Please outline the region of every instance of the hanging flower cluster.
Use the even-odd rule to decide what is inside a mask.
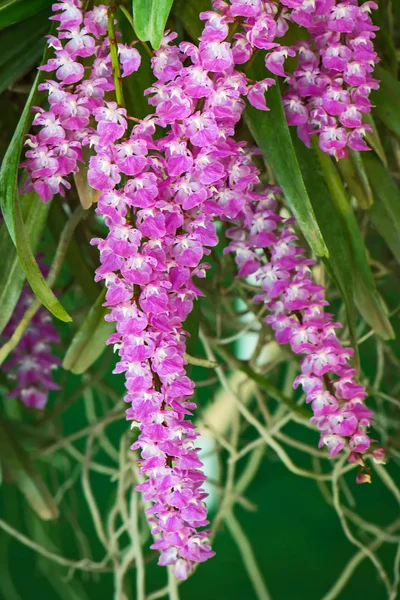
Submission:
[[[288,124],[297,126],[300,138],[309,146],[311,134],[318,134],[320,148],[325,152],[339,158],[345,157],[350,149],[362,151],[369,149],[364,139],[366,132],[371,131],[370,125],[362,122],[362,114],[371,111],[370,90],[379,88],[379,82],[371,76],[378,59],[372,41],[378,28],[372,24],[369,12],[378,6],[369,0],[359,7],[357,0],[346,0],[340,3],[335,0],[283,0],[279,3],[267,0],[232,0],[229,4],[221,0],[214,0],[214,6],[221,11],[225,23],[234,23],[235,33],[232,51],[236,64],[248,62],[257,51],[266,51],[265,66],[275,76],[284,77],[290,88],[284,95],[283,102]],[[248,101],[260,110],[267,110],[264,92],[275,83],[274,79],[268,78],[249,88]],[[307,29],[306,38],[291,46],[283,46],[276,41],[288,31],[288,21]],[[286,58],[297,59],[297,68],[292,73],[285,69]]]
[[[39,85],[39,91],[47,90],[49,105],[48,111],[38,107],[32,124],[39,127],[39,134],[28,136],[26,144],[30,149],[26,153],[27,160],[21,165],[27,169],[28,179],[23,191],[34,189],[45,203],[56,194],[65,195],[65,189],[70,189],[71,185],[65,177],[79,170],[78,162],[82,162],[82,146],[86,144],[91,115],[95,109],[104,104],[104,95],[114,89],[109,40],[106,36],[108,23],[108,7],[104,5],[95,6],[92,10],[83,13],[79,0],[69,0],[52,5],[55,13],[50,19],[61,22],[57,29],[59,37],[49,36],[48,45],[54,49],[55,56],[39,69],[48,72],[55,72],[56,81],[51,79]],[[130,74],[140,65],[140,56],[137,50],[119,43],[118,48],[124,77]],[[85,67],[83,62],[90,57],[90,65]]]
[[[301,385],[306,395],[306,402],[311,403],[313,414],[311,421],[321,432],[320,447],[326,446],[332,458],[346,447],[350,452],[347,460],[365,467],[357,476],[357,482],[362,483],[370,479],[361,454],[369,452],[373,441],[368,434],[372,421],[372,412],[365,406],[366,390],[355,380],[356,370],[348,364],[354,350],[342,346],[336,334],[341,325],[333,321],[333,315],[323,310],[327,303],[324,296],[324,289],[313,281],[311,270],[314,261],[305,257],[303,249],[297,245],[297,237],[292,229],[293,219],[285,219],[278,214],[276,194],[280,192],[280,188],[269,186],[256,195],[252,188],[243,192],[249,195],[245,210],[236,221],[235,226],[227,231],[227,235],[231,240],[225,251],[234,253],[240,276],[254,274],[262,290],[253,300],[264,303],[270,312],[265,321],[275,332],[276,341],[280,344],[289,344],[293,352],[304,356],[301,362],[301,374],[294,380],[294,389]],[[377,448],[370,453],[378,460],[383,459],[383,449]]]
[[[40,308],[32,319],[8,361],[4,363],[3,368],[10,382],[15,383],[15,387],[6,396],[20,399],[28,408],[43,409],[47,403],[49,390],[55,390],[60,388],[54,381],[52,375],[53,370],[60,364],[59,358],[53,355],[51,346],[59,342],[58,333],[52,322],[51,316],[45,308]],[[10,339],[26,310],[35,299],[34,295],[27,285],[23,291],[11,318],[1,335],[5,339]]]
[[[314,2],[303,0],[282,0],[282,6],[271,0],[234,0],[230,3],[220,0],[213,0],[217,12],[208,11],[201,16],[207,23],[198,48],[188,43],[187,48],[195,65],[199,64],[211,71],[213,62],[218,61],[218,68],[227,73],[233,64],[241,65],[251,60],[255,52],[266,51],[265,64],[269,72],[286,80],[290,87],[282,99],[289,125],[295,125],[302,140],[309,146],[311,134],[318,134],[321,150],[338,158],[346,156],[349,150],[368,150],[364,137],[371,127],[362,121],[362,114],[370,111],[369,93],[380,85],[371,74],[378,59],[372,43],[377,27],[373,25],[369,13],[376,5],[369,1],[358,7],[357,0]],[[38,107],[33,123],[40,128],[39,134],[28,136],[25,166],[29,175],[25,189],[34,189],[45,202],[58,193],[63,195],[70,185],[65,176],[78,171],[78,162],[82,160],[82,145],[86,144],[90,118],[95,108],[103,105],[105,93],[114,89],[109,43],[107,34],[108,7],[100,4],[84,14],[78,0],[69,0],[52,6],[54,11],[61,11],[51,18],[60,22],[58,37],[49,36],[49,45],[55,49],[55,57],[39,68],[55,73],[57,81],[49,80],[39,86],[39,90],[47,90],[50,106],[48,112]],[[161,53],[153,61],[154,76],[165,82],[180,66],[178,48],[174,47],[165,54]],[[268,77],[254,83],[244,81],[241,91],[257,109],[268,110],[265,93],[275,80]],[[118,53],[124,77],[137,70],[141,62],[137,49],[118,43]],[[307,28],[311,37],[292,46],[283,46],[276,41],[285,35],[290,21]],[[293,74],[285,70],[285,60],[297,56],[297,67]],[[201,85],[193,68],[192,85]],[[232,43],[227,42],[230,26],[234,32]],[[83,59],[89,57],[92,64],[84,68]]]
[[[299,135],[306,144],[310,146],[310,136],[316,132],[319,136],[319,145],[323,151],[338,158],[346,157],[349,148],[358,151],[364,151],[369,149],[364,139],[365,133],[372,131],[371,127],[362,121],[363,113],[368,113],[372,107],[369,98],[370,90],[379,88],[379,82],[371,75],[379,58],[373,48],[374,31],[379,28],[373,25],[369,13],[378,6],[369,0],[359,7],[356,0],[312,2],[305,0],[282,0],[282,3],[291,9],[290,20],[307,29],[311,39],[298,42],[294,48],[297,55],[297,67],[293,74],[288,76],[289,90],[283,98],[288,124],[297,126]]]
[[[141,430],[134,447],[141,450],[142,461],[140,471],[149,478],[139,487],[153,504],[154,534],[162,534],[152,547],[161,550],[160,565],[172,564],[175,576],[184,579],[195,563],[205,560],[213,554],[208,544],[206,531],[199,532],[195,529],[207,524],[198,449],[194,445],[197,434],[189,420],[185,418],[196,405],[187,399],[193,394],[194,384],[185,374],[185,334],[182,325],[200,291],[192,281],[193,277],[203,277],[209,265],[201,260],[218,241],[212,217],[222,214],[236,216],[244,204],[240,191],[221,197],[219,190],[229,177],[234,183],[242,172],[241,157],[237,158],[239,145],[231,137],[245,105],[240,96],[247,90],[245,76],[232,70],[233,60],[229,44],[222,45],[223,51],[211,53],[209,47],[183,43],[179,49],[169,44],[177,36],[168,33],[151,63],[158,81],[147,91],[156,114],[134,127],[130,135],[125,137],[127,126],[125,111],[112,103],[93,112],[99,124],[93,137],[96,153],[90,160],[88,176],[90,185],[101,192],[96,212],[103,215],[110,230],[106,240],[94,240],[100,251],[101,266],[97,271],[97,277],[104,280],[107,288],[106,303],[112,310],[109,319],[117,322],[117,332],[109,339],[122,357],[115,371],[126,373],[127,401],[132,403],[126,414]],[[213,12],[201,15],[207,20],[201,44],[215,36]],[[186,58],[192,64],[183,67]]]
[[[152,547],[160,551],[159,565],[172,565],[176,576],[184,580],[196,564],[213,556],[204,527],[208,524],[202,484],[204,479],[196,445],[197,432],[190,421],[194,384],[186,375],[184,322],[201,292],[192,279],[204,277],[209,265],[203,260],[218,241],[214,222],[217,217],[236,225],[227,233],[231,239],[228,250],[234,252],[241,277],[257,272],[265,293],[260,296],[272,313],[268,319],[281,343],[290,343],[293,350],[303,355],[301,382],[314,411],[313,420],[321,431],[321,444],[328,446],[332,456],[349,444],[351,459],[362,463],[361,453],[368,451],[371,442],[367,433],[372,413],[364,406],[365,390],[354,381],[355,371],[348,365],[351,350],[343,349],[334,331],[337,326],[325,312],[323,290],[312,282],[309,268],[312,262],[304,257],[288,222],[277,215],[273,191],[258,193],[259,175],[243,142],[236,142],[233,136],[245,106],[244,97],[260,110],[268,110],[264,93],[276,81],[270,77],[254,83],[235,67],[249,61],[257,50],[267,51],[265,65],[272,74],[287,78],[293,90],[305,85],[299,99],[312,97],[302,109],[307,120],[294,123],[285,100],[289,123],[301,126],[300,135],[319,133],[321,148],[337,156],[363,134],[355,125],[341,149],[325,144],[330,119],[340,115],[323,106],[328,87],[337,86],[342,72],[345,96],[369,109],[365,85],[346,72],[326,63],[326,46],[343,35],[346,47],[361,51],[360,33],[369,31],[366,9],[347,2],[358,10],[355,27],[348,33],[343,23],[347,17],[331,16],[342,6],[328,0],[316,9],[295,0],[279,3],[266,0],[215,0],[214,5],[219,12],[207,11],[199,16],[205,23],[198,46],[189,42],[173,45],[177,35],[168,31],[151,61],[156,83],[145,92],[156,112],[131,128],[125,108],[104,98],[114,87],[109,39],[105,37],[109,16],[105,5],[84,13],[78,0],[68,0],[52,6],[60,23],[58,38],[49,38],[56,55],[42,69],[56,72],[56,79],[41,85],[49,94],[50,110],[37,109],[33,125],[41,127],[38,134],[28,138],[27,166],[29,183],[45,202],[71,185],[64,177],[77,171],[83,146],[89,147],[88,183],[100,193],[96,210],[110,229],[106,238],[91,240],[100,250],[100,264],[95,279],[105,281],[108,319],[117,325],[109,341],[121,357],[114,371],[126,376],[127,416],[140,431],[133,448],[141,451],[140,471],[147,479],[138,487],[153,506],[147,511],[156,540]],[[321,89],[307,88],[304,76],[297,75],[306,62],[291,77],[283,70],[286,57],[305,56],[300,46],[286,48],[275,41],[286,33],[289,19],[298,22],[301,11],[311,12],[309,27],[317,50],[309,49],[308,56],[322,56]],[[117,44],[124,77],[138,69],[141,57],[134,48]],[[314,108],[326,113],[328,121],[315,128]],[[320,33],[325,26],[330,35]]]
[[[204,251],[203,245],[214,245],[217,241],[214,229],[201,212],[194,210],[185,215],[180,202],[171,189],[167,162],[156,149],[166,140],[155,142],[152,137],[155,127],[152,119],[139,125],[124,139],[127,128],[125,112],[114,103],[107,103],[106,107],[96,110],[97,131],[94,137],[96,154],[90,161],[88,176],[90,185],[101,192],[96,212],[103,215],[109,230],[108,238],[91,240],[99,248],[101,265],[97,271],[97,280],[104,280],[107,289],[106,304],[111,310],[108,319],[116,322],[117,332],[108,339],[121,356],[114,372],[125,372],[127,393],[125,398],[131,405],[126,415],[141,432],[132,448],[141,450],[140,472],[148,477],[138,488],[153,505],[149,511],[154,535],[161,534],[152,547],[161,550],[159,565],[172,565],[176,576],[184,580],[195,563],[203,561],[213,555],[207,541],[207,531],[197,532],[197,528],[208,524],[204,502],[205,494],[201,487],[204,478],[195,442],[198,435],[187,416],[196,406],[188,400],[193,393],[194,384],[185,374],[185,335],[182,324],[200,292],[191,281],[192,275],[202,276],[204,266],[200,264]]]

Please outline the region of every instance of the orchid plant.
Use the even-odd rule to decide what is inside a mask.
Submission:
[[[4,408],[0,423],[0,460],[6,477],[17,485],[35,512],[44,519],[63,518],[63,495],[74,485],[69,461],[57,491],[40,459],[66,450],[75,460],[97,537],[107,553],[102,561],[63,559],[1,519],[1,529],[55,562],[88,572],[112,568],[115,599],[178,598],[178,583],[192,577],[200,564],[214,557],[213,541],[225,520],[238,546],[257,598],[269,599],[268,581],[232,511],[236,503],[245,503],[236,464],[251,452],[243,477],[253,478],[266,450],[270,448],[292,474],[316,480],[336,511],[347,538],[377,570],[389,599],[397,597],[400,552],[396,553],[393,581],[375,551],[377,540],[398,543],[397,525],[377,526],[356,514],[349,485],[382,482],[397,500],[398,452],[395,440],[399,403],[389,367],[397,362],[395,307],[385,287],[396,286],[400,195],[392,177],[398,176],[397,119],[388,110],[388,88],[399,95],[388,39],[381,31],[392,9],[356,0],[215,0],[187,16],[187,5],[160,0],[107,3],[66,0],[52,4],[45,54],[15,133],[4,157],[1,175],[2,220],[0,242],[7,258],[0,289],[2,304],[0,362],[3,366]],[[101,513],[89,481],[91,468],[108,476],[102,485],[115,495],[113,507]],[[148,593],[145,565],[154,560],[168,571],[167,587]],[[83,401],[90,425],[66,434],[61,418]],[[379,358],[375,378],[364,367],[361,343],[374,339]],[[1,10],[10,28],[23,27],[22,3],[16,0]],[[318,434],[312,443],[282,429],[293,424]],[[366,244],[372,235],[387,249],[384,259],[375,258]],[[123,425],[124,413],[130,427],[120,428],[116,448],[104,428],[111,423]],[[369,543],[351,533],[350,522],[376,537]],[[323,597],[340,597],[351,571]],[[82,378],[77,392],[67,392],[68,371]],[[313,463],[304,469],[289,453],[294,448]],[[129,572],[135,572],[136,595],[127,595]],[[87,435],[85,454],[72,442]],[[340,499],[341,486],[350,508]],[[215,470],[218,455],[223,471]]]

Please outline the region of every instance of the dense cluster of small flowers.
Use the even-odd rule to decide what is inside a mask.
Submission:
[[[20,399],[28,408],[43,409],[47,403],[49,390],[59,389],[52,376],[53,371],[60,363],[59,359],[52,354],[52,344],[57,344],[59,340],[58,333],[52,322],[51,316],[46,309],[40,308],[27,327],[20,341],[12,353],[8,361],[4,363],[3,368],[8,380],[16,385],[6,396]],[[27,286],[23,291],[11,318],[1,335],[4,340],[8,340],[14,332],[26,310],[34,300],[34,295]]]
[[[170,44],[177,35],[168,33],[151,63],[157,82],[147,92],[150,104],[155,107],[155,115],[144,120],[125,137],[127,126],[125,111],[112,103],[93,112],[98,122],[96,134],[92,138],[97,154],[90,159],[88,175],[90,185],[101,192],[97,212],[103,215],[110,229],[107,240],[93,240],[99,247],[102,266],[97,270],[97,278],[105,280],[107,290],[106,304],[112,309],[109,319],[117,322],[117,333],[110,338],[122,357],[115,370],[126,373],[127,399],[132,405],[127,414],[141,430],[134,448],[140,448],[142,457],[141,472],[149,478],[139,487],[153,504],[154,534],[161,534],[152,547],[161,550],[160,564],[172,564],[176,577],[185,578],[195,563],[212,556],[205,530],[199,533],[196,529],[206,524],[205,494],[200,486],[204,479],[194,442],[198,434],[186,417],[196,405],[187,399],[193,394],[194,385],[184,373],[185,336],[182,325],[200,292],[192,277],[203,277],[208,266],[202,259],[218,241],[212,219],[217,216],[235,217],[245,202],[236,183],[241,178],[251,184],[242,165],[241,146],[232,139],[234,128],[244,109],[243,95],[246,91],[246,77],[233,69],[233,58],[230,44],[222,41],[229,35],[227,26],[220,33],[220,16],[208,11],[200,16],[206,21],[199,48],[185,41],[178,48]],[[221,191],[229,179],[233,191]],[[182,66],[188,58],[190,65]]]
[[[358,151],[364,151],[369,149],[364,139],[366,132],[371,131],[371,127],[362,121],[363,114],[371,110],[370,91],[379,87],[379,82],[371,75],[378,60],[373,46],[374,32],[379,28],[374,26],[370,17],[370,10],[378,8],[374,2],[368,1],[359,6],[357,0],[346,0],[342,2],[331,0],[309,2],[308,0],[281,0],[282,4],[291,9],[290,20],[307,29],[310,35],[308,40],[298,42],[294,47],[297,57],[297,67],[293,74],[288,75],[289,90],[283,98],[288,124],[297,126],[299,135],[306,144],[310,146],[310,136],[315,133],[319,135],[319,146],[325,152],[339,158],[346,157],[349,148]]]
[[[234,253],[240,276],[254,275],[260,285],[261,291],[253,300],[265,303],[269,311],[266,322],[274,331],[278,344],[289,344],[293,352],[304,356],[301,362],[301,374],[295,378],[294,389],[301,385],[314,414],[310,421],[321,431],[320,447],[326,446],[332,458],[344,448],[349,450],[349,461],[365,466],[362,455],[370,450],[372,440],[368,434],[372,419],[372,413],[364,403],[367,394],[365,388],[356,381],[356,370],[350,366],[349,360],[353,353],[352,348],[344,348],[335,332],[341,325],[333,321],[333,316],[323,310],[327,303],[324,296],[324,289],[313,281],[311,270],[314,261],[305,257],[303,249],[297,245],[297,238],[292,228],[293,218],[286,219],[280,216],[277,210],[276,194],[280,192],[279,188],[270,186],[257,195],[251,189],[246,208],[236,226],[228,230],[227,235],[231,240],[225,251]],[[383,452],[380,447],[371,452],[376,460],[383,460]],[[362,470],[356,479],[360,483],[368,480],[368,471]]]
[[[257,50],[267,51],[265,65],[273,75],[288,77],[283,63],[301,49],[282,46],[274,40],[286,34],[292,11],[271,0],[214,0],[217,12],[209,11],[199,14],[205,24],[197,46],[186,41],[174,46],[177,34],[166,32],[160,48],[151,59],[155,82],[146,92],[155,112],[131,128],[125,108],[105,99],[105,92],[114,89],[109,43],[106,37],[107,8],[102,5],[84,13],[78,0],[69,0],[52,6],[60,23],[58,38],[49,38],[57,56],[41,68],[55,72],[58,82],[48,81],[41,87],[49,92],[50,110],[37,109],[34,125],[42,127],[37,135],[29,137],[26,167],[30,176],[28,184],[46,201],[70,185],[64,177],[78,170],[84,144],[89,150],[88,183],[100,193],[96,210],[110,230],[106,238],[91,240],[100,250],[100,264],[95,279],[104,281],[107,290],[105,305],[111,309],[107,319],[116,323],[116,332],[108,339],[120,356],[115,372],[126,376],[127,416],[140,433],[132,448],[141,452],[140,471],[147,479],[138,487],[153,506],[147,511],[156,539],[152,547],[160,551],[159,565],[172,565],[176,576],[184,580],[195,565],[213,555],[204,526],[208,524],[202,484],[204,479],[196,445],[197,432],[189,419],[196,404],[190,400],[195,386],[186,374],[184,322],[201,292],[193,280],[204,276],[209,265],[203,260],[218,242],[214,221],[217,217],[238,225],[228,231],[231,241],[227,251],[234,251],[242,276],[257,272],[266,295],[262,299],[273,313],[269,320],[281,342],[290,342],[294,351],[304,353],[301,382],[314,409],[314,419],[332,456],[343,448],[348,438],[354,460],[369,448],[370,441],[366,432],[372,416],[363,403],[365,392],[354,380],[354,371],[347,362],[352,351],[341,348],[330,315],[323,314],[323,291],[310,280],[310,261],[303,257],[292,231],[276,212],[272,196],[258,193],[259,177],[243,142],[236,142],[233,136],[245,106],[244,97],[258,109],[267,110],[265,91],[276,82],[271,77],[254,83],[234,67],[248,62]],[[134,48],[118,44],[119,58],[125,76],[139,69],[140,57]],[[362,17],[345,42],[355,47]],[[264,249],[268,260],[262,263],[259,249]],[[90,57],[91,66],[85,67],[81,60]],[[328,12],[336,0],[325,1]],[[329,85],[328,71],[321,78]],[[270,280],[278,284],[270,291]],[[355,89],[356,83],[343,80]]]
[[[104,94],[114,89],[108,36],[106,37],[108,21],[108,7],[104,5],[95,6],[91,11],[83,12],[80,0],[67,0],[53,5],[54,14],[51,19],[61,22],[57,28],[58,37],[48,35],[48,45],[54,49],[55,58],[51,58],[40,69],[47,72],[55,72],[56,80],[49,80],[39,85],[39,90],[47,90],[49,105],[48,111],[36,106],[33,125],[39,127],[39,132],[35,135],[29,135],[26,142],[29,149],[26,153],[26,160],[21,166],[25,167],[28,173],[28,178],[24,191],[34,189],[45,202],[50,200],[56,194],[65,195],[65,189],[70,189],[71,185],[66,177],[79,170],[78,162],[82,162],[82,146],[86,144],[92,112],[104,103]],[[137,49],[118,43],[118,50],[123,71],[122,75],[127,76],[139,67],[140,57]],[[84,66],[83,61],[90,58],[90,66]]]
[[[215,235],[201,215],[197,221],[191,214],[185,215],[168,184],[166,162],[155,152],[160,142],[153,142],[154,124],[151,120],[137,126],[128,136],[124,109],[118,108],[115,103],[107,103],[105,107],[95,111],[97,131],[93,138],[97,154],[90,159],[88,175],[90,185],[101,192],[96,212],[104,216],[109,232],[106,239],[91,240],[99,248],[101,265],[97,271],[97,280],[104,280],[107,290],[105,305],[111,309],[107,320],[116,322],[116,332],[108,339],[121,356],[114,372],[126,374],[126,399],[131,405],[126,415],[140,431],[138,438],[131,448],[141,450],[140,473],[148,477],[138,488],[153,505],[148,511],[153,533],[156,537],[153,548],[160,550],[159,565],[172,565],[176,576],[184,580],[195,563],[203,561],[213,555],[207,540],[207,532],[196,529],[208,524],[204,492],[201,487],[204,480],[195,442],[198,434],[187,417],[196,406],[187,399],[193,394],[194,384],[185,374],[185,334],[181,325],[199,292],[190,279],[194,271],[202,276],[202,267],[198,265],[204,252],[199,240],[214,242]]]
[[[371,104],[369,97],[371,90],[379,87],[378,81],[371,75],[378,60],[372,41],[378,28],[372,24],[369,12],[378,6],[370,0],[358,7],[358,0],[346,0],[342,3],[335,0],[283,0],[279,3],[272,0],[233,0],[229,3],[219,0],[214,0],[214,7],[220,10],[222,17],[213,16],[220,32],[230,23],[236,22],[232,51],[235,62],[239,64],[249,61],[256,50],[266,51],[265,66],[274,75],[285,78],[290,88],[284,95],[283,101],[288,123],[298,127],[299,136],[309,146],[311,134],[318,134],[320,149],[338,158],[346,157],[349,148],[355,150],[369,150],[364,138],[366,132],[371,131],[370,126],[362,122],[362,113],[370,112]],[[275,83],[274,79],[267,78],[249,87],[248,101],[261,110],[268,110],[264,94],[268,87]],[[283,46],[276,41],[287,32],[289,21],[307,29],[307,38],[291,46]],[[293,73],[285,69],[285,62],[288,57],[297,59],[297,66]],[[216,38],[215,46],[220,41]]]

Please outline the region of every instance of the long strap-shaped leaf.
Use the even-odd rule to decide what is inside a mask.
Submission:
[[[3,0],[0,5],[0,29],[23,20],[35,14],[45,8],[50,7],[52,0]]]
[[[394,332],[388,319],[387,314],[381,298],[377,290],[375,282],[367,257],[363,238],[361,233],[346,191],[338,172],[330,157],[317,148],[318,157],[333,200],[338,211],[341,216],[350,247],[353,267],[352,271],[355,302],[361,314],[367,323],[372,327],[374,331],[384,339],[391,339],[395,337]]]
[[[70,317],[46,283],[37,264],[30,245],[22,215],[17,186],[17,177],[24,136],[31,123],[31,109],[36,95],[37,87],[43,74],[39,72],[36,77],[35,81],[13,137],[4,158],[0,174],[0,200],[2,213],[11,237],[15,245],[21,266],[32,289],[36,296],[53,315],[65,322],[72,321]],[[45,52],[45,61],[48,56]]]
[[[349,242],[342,219],[331,197],[329,189],[323,176],[315,150],[307,148],[294,131],[293,142],[305,184],[323,236],[329,251],[329,258],[324,259],[325,265],[338,288],[345,304],[347,320],[352,345],[357,354],[357,345],[355,325],[354,289],[353,262]],[[358,355],[356,354],[355,361],[358,366]]]
[[[132,0],[133,13],[135,30],[138,37],[141,41],[149,41],[154,49],[159,48],[173,0]]]
[[[9,320],[15,307],[21,292],[25,279],[25,274],[21,268],[16,249],[11,239],[5,224],[0,227],[0,255],[2,258],[2,268],[0,274],[0,335]],[[36,193],[28,193],[21,198],[22,202],[22,210],[28,237],[33,251],[35,251],[44,227],[50,205],[39,202]]]
[[[278,82],[267,92],[267,103],[270,108],[270,112],[261,111],[251,106],[245,110],[245,119],[254,138],[268,163],[271,167],[302,232],[313,251],[320,256],[328,256],[328,251],[315,216],[302,176],[294,149],[283,109]],[[250,77],[259,80],[265,78],[265,69],[262,64],[253,66],[249,73]]]
[[[32,68],[32,67],[42,56],[46,41],[44,37],[48,30],[47,11],[42,11],[36,15],[1,31],[0,38],[0,93],[7,89],[10,84],[18,79]]]
[[[105,297],[105,290],[100,293],[95,303],[89,311],[84,321],[74,336],[65,356],[63,363],[63,368],[71,371],[75,374],[82,374],[97,360],[105,349],[107,340],[111,334],[116,329],[114,323],[105,321],[104,318],[109,311],[103,305]]]
[[[380,85],[379,89],[371,93],[371,100],[375,106],[373,110],[374,115],[378,116],[388,129],[398,136],[400,136],[400,113],[399,109],[400,101],[400,82],[395,79],[391,73],[378,65],[375,70],[375,76],[380,80]]]
[[[363,161],[371,183],[375,196],[380,196],[392,220],[396,223],[397,227],[400,227],[400,192],[398,187],[388,171],[377,158],[368,153],[369,154],[363,157]]]
[[[376,157],[370,155],[363,157],[363,162],[368,173],[369,179],[375,195],[375,202],[368,212],[371,219],[377,229],[391,250],[397,261],[400,265],[400,189],[392,178],[390,174]]]
[[[59,513],[57,505],[41,476],[32,462],[29,455],[19,443],[16,432],[14,431],[10,422],[0,420],[0,451],[1,461],[8,476],[12,478],[35,512],[43,519],[48,520],[57,518]]]

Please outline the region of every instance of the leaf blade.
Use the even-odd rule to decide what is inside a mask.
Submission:
[[[324,259],[325,266],[339,289],[345,305],[347,320],[352,346],[356,353],[355,360],[359,362],[355,321],[355,311],[352,266],[351,250],[344,229],[344,225],[331,197],[330,192],[321,171],[316,154],[313,148],[307,148],[294,131],[293,136],[293,143],[305,184],[321,230],[329,251],[329,258]]]
[[[62,365],[64,369],[69,370],[78,375],[84,373],[99,357],[105,348],[109,336],[115,329],[114,323],[107,322],[103,319],[109,310],[103,306],[105,295],[105,290],[103,290],[90,310],[82,324],[74,336],[65,356]]]
[[[374,194],[375,202],[368,212],[372,221],[376,228],[387,244],[399,264],[400,264],[400,190],[391,176],[378,159],[372,156],[365,156],[363,160]]]
[[[0,230],[0,256],[3,256],[2,269],[0,273],[0,305],[2,309],[0,312],[0,335],[9,320],[19,298],[25,279],[25,275],[20,265],[16,249],[11,239],[8,231],[4,223]],[[36,193],[27,193],[22,198],[22,209],[25,226],[31,247],[35,251],[41,236],[50,206],[50,204],[38,203],[35,202]]]
[[[30,459],[29,455],[18,442],[17,435],[14,435],[10,424],[5,421],[0,421],[0,454],[2,463],[8,474],[14,481],[29,503],[32,508],[42,519],[47,520],[58,518],[59,511],[56,503],[41,476]]]
[[[353,263],[353,274],[354,296],[357,307],[365,320],[379,336],[386,340],[395,338],[394,332],[389,321],[381,298],[377,290],[374,278],[368,262],[363,239],[356,219],[339,175],[329,155],[322,152],[315,143],[319,160],[336,207],[342,218],[345,226],[350,246]]]
[[[385,124],[387,128],[395,134],[400,137],[400,113],[399,109],[400,101],[400,82],[396,80],[391,73],[378,65],[375,70],[375,75],[380,81],[380,86],[378,90],[371,92],[371,100],[374,105],[373,113]]]
[[[304,183],[293,146],[289,130],[284,113],[278,83],[267,92],[267,103],[271,108],[270,112],[261,111],[251,106],[246,107],[245,119],[256,142],[273,171],[298,224],[311,248],[319,256],[327,256],[328,252]],[[262,79],[261,73],[256,74],[256,67],[252,66],[255,71],[251,77],[256,80]]]
[[[372,156],[366,156],[362,159],[368,173],[371,185],[375,195],[380,197],[390,216],[393,221],[400,225],[400,191],[390,174],[376,158]]]
[[[134,22],[136,34],[141,41],[149,41],[154,49],[159,48],[169,14],[172,6],[173,0],[132,0]]]
[[[42,72],[38,72],[24,109],[12,139],[8,147],[0,172],[0,200],[2,213],[10,235],[16,247],[21,266],[34,293],[41,302],[54,316],[63,321],[68,322],[72,320],[45,281],[37,264],[30,245],[22,216],[20,203],[17,191],[17,177],[22,149],[23,138],[31,123],[31,108],[36,97],[37,87],[43,76]],[[49,50],[47,49],[45,58]]]
[[[66,261],[72,274],[83,291],[92,303],[97,299],[101,286],[94,281],[93,271],[86,261],[78,236],[74,231],[74,235],[70,241],[66,254]],[[67,216],[59,202],[53,202],[49,214],[47,223],[51,233],[55,241],[59,240],[63,230]]]
[[[52,3],[52,0],[30,0],[27,2],[24,0],[6,0],[0,4],[0,29],[23,20],[46,8],[50,7]]]

